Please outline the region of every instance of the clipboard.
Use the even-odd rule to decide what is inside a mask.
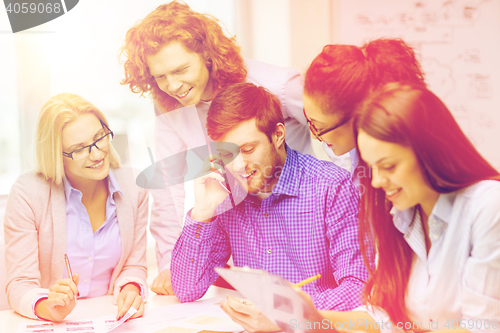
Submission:
[[[330,326],[330,322],[322,317],[317,310],[295,291],[290,283],[281,277],[276,275],[270,274],[262,270],[257,270],[246,267],[238,267],[224,268],[216,267],[215,270],[221,276],[245,297],[251,301],[264,315],[275,323],[283,332],[290,333],[337,332],[334,328]]]

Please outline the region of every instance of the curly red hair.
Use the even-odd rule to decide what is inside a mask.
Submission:
[[[120,83],[124,85],[129,85],[132,92],[142,94],[151,92],[153,98],[162,109],[167,112],[176,109],[179,105],[178,101],[161,90],[150,72],[145,57],[158,53],[164,46],[173,41],[179,41],[190,51],[200,54],[204,59],[210,74],[210,80],[213,90],[217,93],[233,83],[242,82],[248,73],[234,37],[227,37],[220,26],[217,19],[212,16],[195,12],[187,5],[176,1],[171,2],[160,6],[127,31],[125,43],[121,49],[121,53],[127,58],[124,65],[125,77]]]

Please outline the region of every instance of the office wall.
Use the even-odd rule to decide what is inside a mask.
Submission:
[[[294,67],[304,72],[312,60],[321,50],[323,46],[334,42],[335,32],[333,28],[334,22],[332,15],[337,2],[333,0],[275,0],[271,1],[259,0],[239,0],[236,4],[236,34],[237,40],[242,49],[244,56],[276,65]]]
[[[500,46],[500,0],[473,1],[465,0],[448,1],[444,0],[396,0],[338,0],[340,18],[334,25],[338,31],[340,43],[347,44],[361,45],[367,41],[382,37],[391,38],[402,38],[415,49],[425,75],[426,82],[431,90],[443,100],[452,113],[464,132],[480,152],[496,169],[500,170],[500,70],[499,62]]]
[[[290,2],[287,0],[276,0],[272,1],[262,0],[241,0],[236,2],[236,38],[238,43],[242,49],[243,56],[249,58],[262,61],[279,66],[291,66],[291,56],[290,47],[291,43],[290,22]]]

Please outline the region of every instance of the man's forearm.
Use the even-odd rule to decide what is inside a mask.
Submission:
[[[224,240],[218,231],[215,222],[205,223],[194,221],[188,218],[184,227],[181,236],[177,242],[172,253],[171,274],[172,272],[172,286],[175,294],[181,302],[193,301],[199,299],[216,279],[217,275],[214,269],[215,266],[223,266],[228,259],[230,252],[228,242]]]
[[[325,290],[312,296],[313,301],[317,309],[324,310],[347,311],[352,310],[363,304],[362,299],[362,293],[366,284],[357,278],[353,277],[346,277],[338,287]]]

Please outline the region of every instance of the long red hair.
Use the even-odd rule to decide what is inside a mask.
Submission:
[[[227,37],[220,26],[217,19],[209,15],[195,12],[187,5],[176,1],[161,5],[133,27],[128,30],[125,43],[121,49],[121,54],[127,58],[124,65],[125,77],[120,83],[124,85],[129,85],[132,92],[144,94],[150,92],[157,103],[164,111],[170,111],[179,107],[178,101],[161,90],[150,73],[146,60],[146,56],[155,54],[172,41],[179,41],[190,51],[200,54],[204,60],[210,73],[210,83],[215,92],[219,92],[231,84],[243,81],[247,74],[245,65],[234,37]]]
[[[415,153],[429,183],[436,192],[443,193],[452,192],[486,179],[500,179],[500,175],[477,151],[461,130],[451,113],[440,99],[430,91],[421,85],[408,85],[393,83],[385,86],[371,96],[354,115],[355,132],[361,129],[374,138],[411,147]],[[389,213],[391,205],[385,198],[385,194],[382,189],[376,189],[371,186],[371,177],[368,175],[359,179],[365,190],[361,197],[359,219],[359,233],[361,249],[370,274],[364,293],[365,300],[370,304],[384,309],[389,315],[392,322],[409,322],[405,304],[405,296],[410,274],[413,252],[393,223],[392,217]],[[369,266],[373,256],[370,247],[364,244],[368,240],[373,244],[378,255],[378,262],[375,268]]]

